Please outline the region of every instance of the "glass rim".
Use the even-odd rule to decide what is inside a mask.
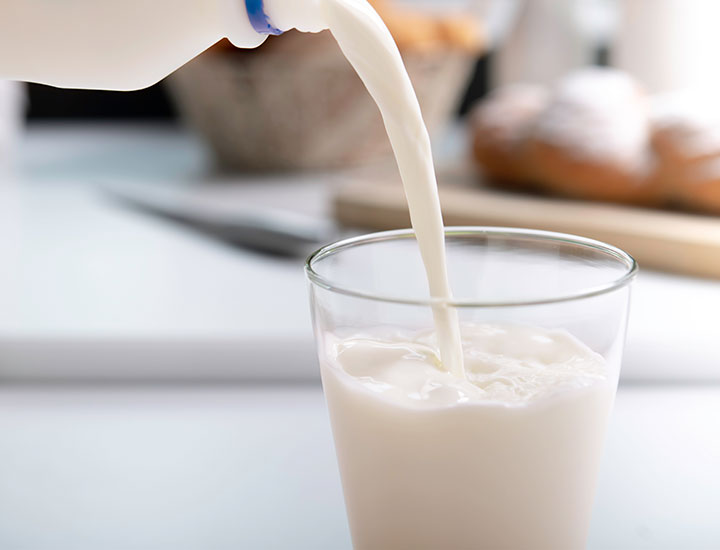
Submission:
[[[356,246],[402,239],[415,238],[414,229],[400,229],[370,233],[339,240],[321,247],[309,255],[305,262],[305,273],[310,282],[326,290],[348,296],[386,303],[429,307],[446,306],[457,308],[494,308],[544,305],[584,299],[609,293],[629,285],[637,275],[639,265],[631,255],[619,248],[601,241],[571,234],[531,229],[488,226],[445,226],[445,238],[470,234],[529,238],[537,241],[569,244],[601,252],[614,258],[627,267],[624,273],[619,277],[604,283],[559,296],[529,300],[515,300],[495,302],[460,299],[445,300],[438,298],[411,299],[382,295],[343,286],[318,273],[314,268],[315,264],[327,257]]]

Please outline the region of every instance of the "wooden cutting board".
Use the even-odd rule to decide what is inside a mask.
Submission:
[[[697,276],[720,278],[720,217],[715,217],[580,201],[575,201],[498,191],[482,187],[465,175],[452,174],[444,176],[440,173],[440,195],[445,222],[447,226],[475,225],[519,227],[571,233],[607,242],[627,251],[644,267]],[[344,225],[379,230],[409,227],[409,217],[401,183],[395,178],[379,178],[375,176],[354,179],[341,186],[335,196],[334,207],[336,218]]]

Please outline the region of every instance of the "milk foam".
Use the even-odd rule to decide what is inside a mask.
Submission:
[[[421,408],[475,404],[513,406],[524,406],[549,396],[594,385],[607,380],[605,361],[564,330],[547,330],[522,326],[464,325],[462,329],[466,378],[458,378],[439,365],[432,334],[423,333],[412,336],[392,336],[380,337],[362,336],[340,339],[329,336],[329,357],[334,358],[334,373],[345,382],[397,405]]]

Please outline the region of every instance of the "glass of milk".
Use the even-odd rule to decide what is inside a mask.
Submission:
[[[406,229],[353,238],[325,247],[311,256],[306,265],[322,378],[330,414],[354,549],[525,548],[558,550],[585,547],[599,463],[619,373],[631,287],[637,268],[631,256],[609,245],[575,236],[530,230],[474,227],[446,229],[448,271],[454,298],[450,304],[428,299],[427,283],[414,234]],[[464,373],[449,370],[439,360],[433,312],[440,308],[456,309],[462,338]]]

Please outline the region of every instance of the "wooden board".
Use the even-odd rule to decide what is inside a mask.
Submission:
[[[580,201],[573,201],[491,190],[477,185],[446,184],[440,186],[440,195],[446,226],[473,225],[520,227],[570,233],[600,240],[622,248],[635,257],[641,266],[679,273],[720,279],[720,217],[715,217]],[[393,178],[387,179],[367,177],[349,182],[338,190],[334,202],[335,217],[345,225],[378,230],[409,227],[409,217],[401,184]]]

